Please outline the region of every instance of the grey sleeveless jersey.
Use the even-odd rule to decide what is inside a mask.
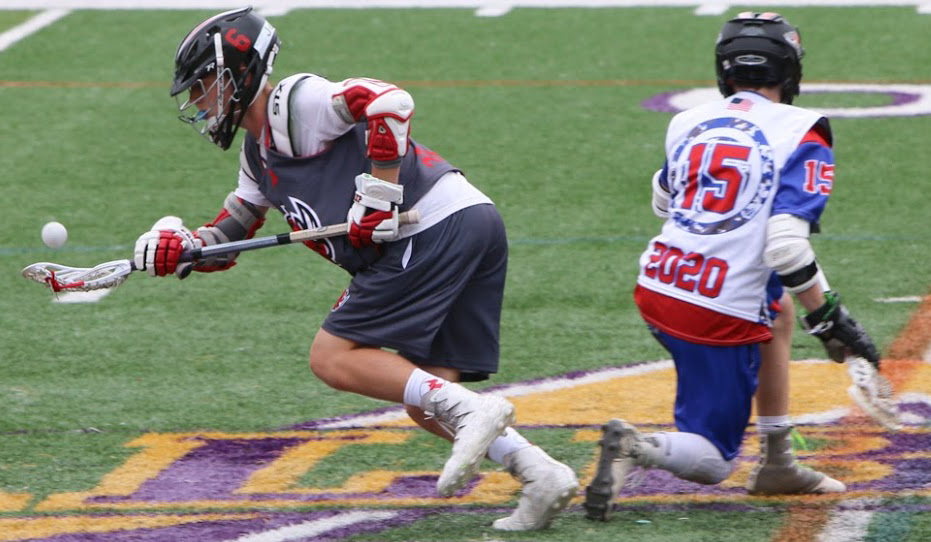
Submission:
[[[292,229],[297,230],[345,222],[354,197],[355,189],[354,179],[358,174],[371,172],[371,161],[366,157],[365,125],[361,123],[337,139],[325,152],[305,157],[292,157],[278,152],[273,148],[260,149],[260,144],[251,134],[247,134],[243,146],[245,157],[263,196],[282,213]],[[404,186],[404,201],[399,210],[405,211],[415,203],[446,173],[457,170],[436,153],[411,140],[409,150],[402,161],[399,183]],[[354,275],[378,258],[378,247],[372,246],[360,250],[353,247],[346,236],[340,236],[321,241],[306,243],[309,247]]]

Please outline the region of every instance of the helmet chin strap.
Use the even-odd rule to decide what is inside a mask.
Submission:
[[[222,39],[219,32],[214,34],[214,40],[216,63],[216,70],[218,78],[222,77],[222,73],[225,65],[223,51],[222,43]]]
[[[219,128],[222,121],[233,111],[226,111],[230,104],[226,99],[226,87],[224,77],[226,71],[225,66],[225,60],[223,52],[222,38],[219,32],[213,34],[216,62],[216,77],[214,85],[216,92],[217,115],[211,119],[214,122],[208,124],[208,131],[211,135],[212,139],[218,136],[213,132]],[[214,139],[214,143],[218,142]]]
[[[228,113],[225,113],[227,106],[225,94],[225,84],[224,80],[225,68],[225,61],[223,53],[222,40],[220,33],[218,32],[214,34],[214,42],[216,61],[216,77],[215,86],[217,94],[218,109],[217,112],[217,123]]]

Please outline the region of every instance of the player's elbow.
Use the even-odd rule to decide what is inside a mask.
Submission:
[[[795,216],[784,214],[780,214],[770,217],[767,228],[767,240],[763,255],[764,263],[782,276],[789,275],[808,266],[815,261],[815,256],[808,238],[810,227],[808,222]]]

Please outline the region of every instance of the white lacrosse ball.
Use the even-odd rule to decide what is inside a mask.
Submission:
[[[43,241],[49,248],[56,249],[61,247],[66,243],[68,234],[65,226],[58,222],[53,221],[45,224],[41,231],[41,237]]]

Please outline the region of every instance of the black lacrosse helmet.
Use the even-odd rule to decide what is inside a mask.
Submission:
[[[229,148],[248,107],[266,83],[280,45],[275,29],[262,17],[254,13],[250,7],[228,11],[209,18],[198,25],[182,40],[176,52],[174,78],[170,93],[178,101],[181,120],[194,126],[196,130],[224,150]],[[217,100],[214,104],[205,103],[209,88],[203,80],[211,74],[215,76]],[[204,97],[196,103],[178,96],[199,84]],[[225,95],[225,103],[220,103]]]
[[[778,13],[768,12],[762,13],[744,12],[725,23],[718,37],[715,49],[717,78],[719,89],[725,97],[735,93],[730,82],[751,86],[781,86],[781,102],[790,104],[799,93],[799,85],[802,75],[801,60],[804,54],[798,29],[790,24]]]

